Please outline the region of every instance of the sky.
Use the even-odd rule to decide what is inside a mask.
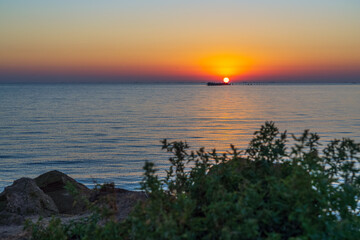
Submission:
[[[61,1],[37,0],[0,0],[0,82],[23,82],[40,81],[57,82],[96,81],[100,82],[113,81],[127,82],[158,81],[174,82],[179,81],[212,81],[228,77],[234,82],[251,81],[330,82],[360,82],[360,0],[255,0],[251,1],[235,0],[197,0],[167,1],[153,0],[149,1],[93,0]]]

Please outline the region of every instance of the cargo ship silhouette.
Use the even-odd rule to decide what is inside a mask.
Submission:
[[[231,83],[227,83],[221,82],[223,83],[219,82],[208,82],[207,85],[210,86],[220,86],[227,85],[231,85]]]
[[[227,85],[231,85],[230,80],[228,77],[225,77],[223,80],[223,82],[208,82],[207,85],[210,86],[220,86]]]

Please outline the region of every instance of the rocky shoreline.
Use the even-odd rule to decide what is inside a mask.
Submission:
[[[10,186],[6,187],[0,195],[0,239],[29,239],[29,234],[23,231],[23,227],[25,220],[35,221],[40,217],[44,217],[44,222],[49,221],[53,215],[60,218],[64,222],[84,217],[90,214],[88,207],[89,204],[103,204],[105,200],[115,212],[115,216],[118,221],[125,219],[138,201],[145,201],[147,197],[143,192],[132,191],[116,188],[114,184],[106,184],[94,189],[90,189],[67,175],[61,172],[54,170],[43,174],[33,179],[29,178],[21,178],[17,180]]]

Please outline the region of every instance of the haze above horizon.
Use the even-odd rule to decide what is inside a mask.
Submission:
[[[360,82],[360,1],[355,0],[341,1],[318,0],[290,1],[281,0],[273,1],[260,0],[251,2],[227,0],[223,1],[146,1],[88,1],[82,0],[74,2],[54,1],[14,1],[6,0],[0,2],[0,82],[102,82],[191,81],[195,82],[221,80],[228,76],[233,82],[246,81],[333,82]]]

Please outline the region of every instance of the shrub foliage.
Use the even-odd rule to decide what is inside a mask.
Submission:
[[[103,219],[98,215],[87,220],[69,225],[61,224],[53,220],[48,227],[42,227],[38,224],[32,224],[33,237],[37,239],[51,239],[52,234],[63,239],[275,239],[360,239],[360,209],[359,204],[360,190],[359,159],[360,145],[349,139],[334,140],[320,150],[319,136],[306,130],[298,137],[291,135],[292,146],[287,149],[288,133],[280,133],[274,122],[267,122],[254,135],[246,151],[240,151],[231,145],[231,150],[225,154],[219,154],[214,150],[208,153],[202,148],[195,152],[188,150],[189,146],[184,142],[174,142],[162,141],[163,149],[174,154],[169,160],[170,165],[165,178],[159,178],[153,163],[147,162],[144,167],[145,172],[141,187],[150,197],[147,201],[138,205],[124,222]]]

